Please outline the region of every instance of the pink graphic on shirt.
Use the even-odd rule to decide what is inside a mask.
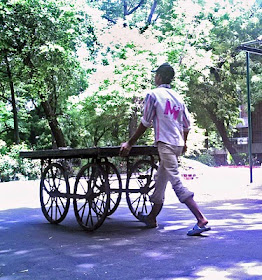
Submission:
[[[166,115],[170,114],[173,115],[174,120],[177,120],[179,113],[181,109],[181,107],[176,105],[171,108],[171,104],[169,100],[167,100],[166,103],[164,114]]]

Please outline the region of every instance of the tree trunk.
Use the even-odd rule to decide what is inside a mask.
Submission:
[[[238,165],[241,161],[241,159],[238,154],[237,151],[229,139],[227,133],[226,128],[224,124],[224,121],[217,118],[216,115],[209,111],[210,116],[216,127],[219,133],[222,138],[223,143],[225,147],[228,151],[232,157],[234,161],[234,163]]]
[[[14,128],[14,140],[15,144],[19,144],[20,142],[19,132],[18,121],[18,116],[16,104],[15,93],[13,81],[12,76],[12,74],[7,56],[5,56],[5,60],[7,73],[9,81],[10,90],[11,94],[11,100],[13,116]]]
[[[127,1],[125,0],[123,0],[123,10],[124,20],[125,20],[127,13],[128,15],[127,6]]]
[[[129,123],[129,138],[133,136],[137,128],[138,123],[137,108],[135,108],[132,112],[131,117]]]
[[[49,101],[47,100],[39,92],[39,95],[42,101],[41,100],[41,105],[44,110],[47,121],[48,120],[52,135],[52,144],[53,148],[64,147],[66,147],[66,144],[64,136],[62,131],[57,120],[55,113]],[[33,78],[33,74],[36,70],[31,60],[30,54],[28,54],[24,59],[24,64],[26,65],[31,69],[30,78]]]
[[[56,146],[59,147],[66,147],[66,144],[64,136],[62,131],[60,127],[54,112],[50,104],[47,100],[41,102],[41,106],[43,107],[46,117],[49,123],[50,128],[55,141]]]
[[[153,15],[155,11],[157,6],[157,1],[159,0],[154,0],[152,6],[151,5],[151,10],[147,20],[147,24],[150,25],[152,21]]]
[[[140,0],[138,4],[135,6],[129,9],[128,10],[128,5],[127,0],[124,0],[123,2],[124,18],[124,20],[126,16],[131,14],[133,13],[140,7],[145,3],[145,0]]]

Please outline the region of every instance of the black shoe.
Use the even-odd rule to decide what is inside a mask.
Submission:
[[[138,212],[138,217],[139,221],[143,222],[144,223],[145,223],[148,228],[156,228],[158,226],[157,223],[158,222],[151,221],[148,219],[148,215],[145,215],[140,212]]]

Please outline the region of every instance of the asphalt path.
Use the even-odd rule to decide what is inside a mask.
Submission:
[[[249,184],[249,170],[245,168],[240,169],[220,168],[205,168],[197,171],[197,179],[185,182],[195,191],[195,198],[210,222],[212,230],[199,237],[190,237],[185,234],[195,223],[194,217],[184,205],[179,203],[170,186],[167,188],[165,205],[158,219],[159,227],[155,229],[148,229],[131,214],[123,197],[117,210],[111,217],[107,219],[99,229],[91,233],[85,232],[77,223],[71,208],[65,220],[60,225],[52,225],[47,222],[41,212],[39,200],[39,181],[0,183],[0,280],[27,279],[65,279],[110,279],[141,279],[145,280],[162,279],[166,280],[173,279],[183,280],[198,279],[246,279],[262,279],[262,200],[261,196],[262,180],[262,168],[254,169],[254,183]]]

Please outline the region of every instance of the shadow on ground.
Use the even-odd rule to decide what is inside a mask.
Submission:
[[[202,202],[200,206],[210,221],[211,231],[200,237],[188,237],[186,233],[194,224],[194,219],[185,206],[177,202],[166,204],[159,217],[159,227],[155,229],[147,229],[133,217],[125,203],[121,203],[117,210],[97,231],[90,233],[84,232],[76,222],[72,208],[64,221],[59,225],[51,225],[44,218],[39,208],[26,208],[12,209],[0,211],[0,280],[19,279],[140,279],[209,279],[262,279],[262,215],[261,211],[262,201],[258,199],[236,199],[234,200],[214,200],[207,202]]]

